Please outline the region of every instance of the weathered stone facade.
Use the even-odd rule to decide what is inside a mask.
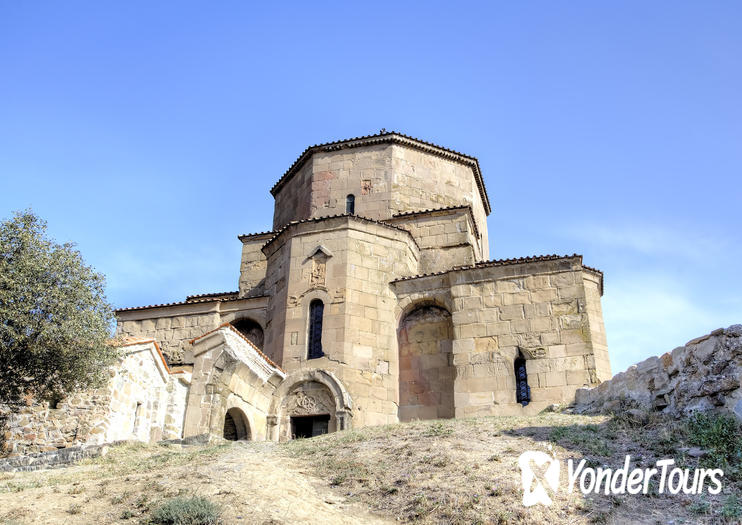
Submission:
[[[185,395],[188,380],[183,373],[170,371],[156,343],[152,340],[132,340],[123,345],[121,359],[110,371],[110,378],[106,385],[96,390],[77,393],[59,401],[52,406],[48,403],[33,403],[11,410],[11,407],[0,405],[0,411],[7,416],[4,455],[11,456],[48,452],[77,445],[95,445],[125,440],[152,442],[164,439],[180,438],[182,431],[182,415],[185,403],[178,402],[177,397]],[[168,418],[181,422],[166,426]]]
[[[726,329],[719,329],[705,336],[697,338],[658,357],[651,357],[631,367],[596,387],[577,390],[575,410],[579,412],[595,412],[616,410],[622,400],[631,400],[647,411],[659,411],[676,416],[688,415],[695,411],[724,411],[735,415],[742,421],[742,325],[733,325]]]
[[[611,376],[600,302],[603,274],[582,264],[581,256],[546,256],[489,262],[488,219],[490,204],[476,158],[399,134],[385,133],[308,148],[270,190],[276,202],[272,231],[239,236],[242,248],[238,291],[188,297],[184,302],[118,310],[118,334],[156,339],[173,367],[193,374],[186,396],[167,397],[166,405],[185,413],[182,435],[220,434],[252,439],[288,439],[293,436],[422,418],[535,413],[551,403],[572,401],[577,388],[597,385]],[[163,428],[176,433],[178,424],[167,418]]]

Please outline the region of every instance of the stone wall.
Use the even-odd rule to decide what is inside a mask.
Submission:
[[[392,165],[393,171],[392,188],[393,194],[391,206],[392,214],[453,206],[468,205],[472,207],[474,219],[480,228],[481,256],[483,260],[489,259],[489,245],[486,218],[488,214],[485,210],[483,202],[471,167],[454,161],[438,157],[422,151],[402,146],[394,146]]]
[[[410,231],[421,251],[419,273],[431,273],[448,270],[456,266],[467,266],[482,261],[482,254],[480,248],[480,230],[475,224],[469,207],[461,207],[452,209],[410,213],[400,215],[386,221]]]
[[[190,347],[189,341],[218,326],[221,321],[217,301],[208,303],[186,304],[147,310],[118,312],[116,335],[124,337],[149,338],[155,339],[160,345],[169,363],[181,363],[189,361],[187,354]]]
[[[3,444],[5,448],[0,455],[15,456],[54,451],[60,449],[93,441],[104,432],[101,423],[108,417],[111,397],[111,392],[107,387],[90,392],[74,394],[52,408],[49,403],[34,403],[11,410],[10,406],[0,405],[0,415],[6,418]]]
[[[45,452],[35,453],[23,456],[19,456],[4,458],[0,459],[0,472],[9,472],[30,471],[65,466],[83,459],[105,455],[108,449],[108,445],[82,445],[50,450]]]
[[[590,312],[600,312],[600,296],[588,292],[599,283],[599,274],[582,266],[580,256],[547,258],[531,261],[507,261],[483,264],[442,274],[397,281],[394,285],[401,312],[407,312],[418,304],[434,304],[446,308],[452,315],[454,335],[452,354],[455,369],[454,398],[456,416],[528,414],[538,412],[550,404],[573,400],[576,389],[610,378],[610,365],[600,346],[604,340],[602,325],[590,325]],[[531,396],[531,402],[525,407],[516,402],[514,363],[519,356],[525,357]]]
[[[158,342],[169,364],[193,364],[193,359],[190,341],[217,327],[224,322],[230,322],[242,319],[251,319],[264,328],[266,323],[266,312],[267,298],[259,296],[249,298],[231,297],[223,299],[198,299],[181,303],[151,307],[135,308],[117,311],[117,336],[153,339]]]
[[[52,406],[48,403],[30,403],[19,408],[0,405],[0,413],[7,417],[3,455],[16,456],[53,451],[79,445],[94,445],[124,440],[134,440],[152,442],[168,437],[181,437],[183,414],[176,411],[185,404],[175,398],[186,395],[183,389],[168,389],[168,384],[172,379],[154,341],[131,343],[124,347],[124,353],[119,363],[110,369],[110,379],[103,388],[75,393]],[[177,422],[170,425],[168,432],[164,432],[165,420],[169,405],[171,418]]]
[[[575,407],[576,412],[591,412],[610,411],[618,407],[621,400],[626,399],[632,400],[646,410],[659,411],[677,416],[687,415],[695,411],[721,410],[734,414],[742,420],[742,325],[733,325],[726,329],[718,329],[658,357],[651,357],[631,367],[596,387],[577,391]]]
[[[268,232],[268,233],[245,235],[238,237],[243,244],[242,251],[240,269],[239,290],[240,297],[263,295],[264,291],[264,281],[266,276],[267,266],[267,260],[262,251],[262,247],[276,232]]]
[[[396,422],[398,389],[396,332],[397,322],[394,316],[395,298],[388,283],[396,276],[417,273],[419,251],[409,232],[386,225],[356,217],[339,217],[293,225],[266,248],[270,266],[265,288],[271,296],[269,311],[271,316],[270,327],[266,334],[266,353],[290,374],[295,371],[320,368],[335,374],[350,393],[354,401],[354,424],[365,425]],[[317,298],[324,303],[322,338],[324,357],[309,360],[307,355],[309,306]]]

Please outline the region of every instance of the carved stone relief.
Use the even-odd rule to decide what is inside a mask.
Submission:
[[[335,404],[329,393],[326,389],[314,388],[306,390],[300,387],[288,396],[286,404],[286,410],[289,415],[294,416],[301,415],[332,414],[335,410]]]

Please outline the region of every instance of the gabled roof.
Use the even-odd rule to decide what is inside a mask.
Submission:
[[[152,338],[141,338],[128,336],[130,337],[124,337],[117,346],[120,348],[137,345],[143,345],[152,344],[155,349],[166,374],[170,374],[172,373],[158,343]]]
[[[279,365],[274,362],[265,354],[251,341],[243,334],[238,330],[229,322],[226,322],[213,329],[208,331],[200,336],[194,338],[189,341],[190,344],[194,344],[198,340],[203,338],[219,330],[226,328],[230,330],[242,339],[268,364],[272,367],[282,372],[285,372]]]
[[[326,152],[381,144],[396,144],[412,148],[445,158],[466,165],[472,169],[487,216],[491,213],[491,208],[479,165],[478,160],[474,157],[428,142],[393,131],[382,130],[381,133],[320,144],[308,147],[303,152],[271,189],[271,194],[275,197],[281,188],[304,164],[314,153],[322,151]]]

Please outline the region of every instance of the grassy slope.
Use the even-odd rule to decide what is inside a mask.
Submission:
[[[737,430],[707,422],[697,425],[654,418],[637,422],[625,417],[585,416],[548,414],[527,418],[486,418],[432,421],[367,428],[282,444],[256,443],[185,448],[131,446],[115,447],[108,455],[74,467],[43,472],[0,474],[0,522],[33,523],[135,523],[147,521],[157,503],[179,495],[204,495],[224,507],[224,523],[358,522],[369,523],[391,520],[428,523],[657,523],[738,522],[742,519],[741,476],[728,464],[724,469],[736,480],[724,479],[725,490],[718,496],[615,496],[556,493],[553,506],[523,508],[517,458],[524,450],[546,450],[549,444],[560,459],[585,457],[591,466],[620,466],[627,453],[641,466],[653,465],[657,458],[675,457],[682,467],[694,467],[700,461],[710,467],[728,459],[736,463],[742,450],[742,438]],[[685,456],[679,448],[696,443],[712,451],[701,460]],[[381,519],[374,519],[365,509],[369,509]]]
[[[742,475],[721,457],[742,453],[742,439],[738,428],[726,427],[710,431],[708,422],[701,421],[700,430],[684,421],[679,422],[658,417],[637,421],[627,417],[593,417],[562,414],[545,414],[529,418],[499,417],[427,422],[369,428],[288,443],[281,448],[282,453],[309,460],[314,472],[346,497],[363,502],[377,512],[398,520],[431,523],[625,523],[629,522],[666,523],[674,517],[676,523],[723,522],[736,523],[742,519]],[[589,466],[621,467],[626,454],[632,454],[632,466],[651,467],[659,459],[673,457],[682,468],[723,466],[727,476],[723,493],[718,496],[696,495],[613,496],[558,493],[551,507],[536,506],[526,509],[521,504],[522,493],[516,458],[526,450],[547,450],[550,445],[560,460],[585,458]],[[704,433],[723,450],[711,449],[711,454],[698,460],[679,450],[685,445],[703,444]],[[566,485],[566,464],[562,461],[562,486]]]

